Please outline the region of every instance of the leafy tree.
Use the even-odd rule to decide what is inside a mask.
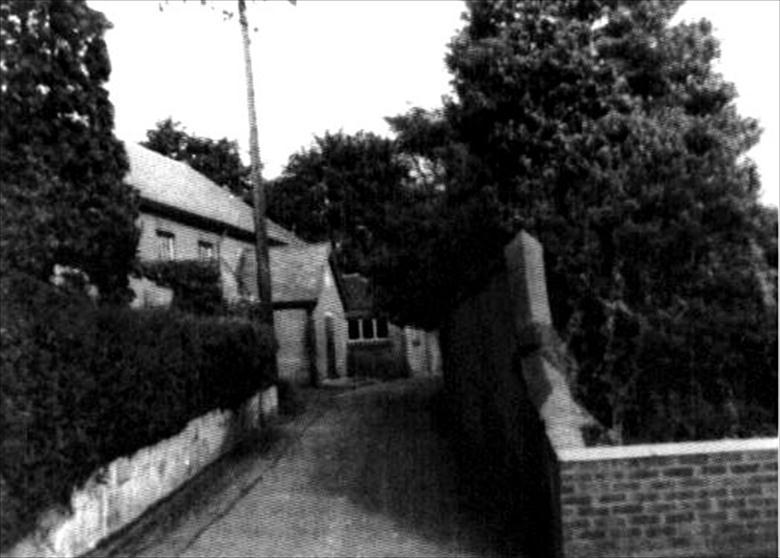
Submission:
[[[59,2],[11,0],[0,4],[0,131],[0,174],[3,178],[0,193],[0,218],[3,224],[0,239],[0,266],[5,274],[13,268],[47,281],[56,264],[82,269],[99,289],[103,300],[119,300],[128,296],[127,279],[137,242],[137,195],[121,182],[129,166],[122,145],[113,135],[113,110],[104,86],[111,70],[103,34],[111,25],[101,13],[89,8],[84,1],[72,0]]]
[[[437,114],[417,110],[391,120],[406,151],[442,171],[444,190],[436,213],[443,229],[427,250],[435,260],[415,271],[391,266],[383,278],[385,286],[408,274],[431,273],[434,287],[406,293],[405,306],[440,312],[419,319],[436,322],[456,298],[480,282],[501,256],[500,246],[521,227],[538,236],[545,246],[554,320],[580,362],[578,389],[599,418],[631,439],[667,439],[740,435],[776,424],[777,315],[768,311],[757,277],[771,277],[771,266],[776,267],[776,245],[771,246],[771,221],[758,206],[759,179],[754,164],[743,156],[759,139],[758,123],[735,112],[735,88],[710,68],[719,51],[708,22],[668,25],[681,2],[653,1],[578,0],[517,2],[497,0],[468,2],[467,24],[451,43],[447,60],[456,94]]]
[[[250,167],[242,163],[237,142],[224,138],[217,140],[197,136],[187,133],[180,123],[168,118],[157,123],[155,128],[147,131],[147,141],[142,144],[150,149],[173,159],[185,162],[221,186],[228,188],[234,195],[247,199],[251,198],[251,185],[249,179]]]
[[[373,254],[383,242],[400,207],[409,202],[412,190],[409,181],[409,166],[397,156],[393,141],[370,133],[360,132],[351,136],[340,132],[315,138],[315,145],[311,148],[291,156],[282,176],[271,184],[269,194],[269,215],[283,225],[290,228],[307,241],[331,240],[336,247],[338,257],[344,269],[366,271]]]

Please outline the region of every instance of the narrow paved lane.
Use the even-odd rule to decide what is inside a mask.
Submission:
[[[283,428],[282,436],[271,451],[260,454],[250,451],[217,467],[220,477],[206,482],[201,495],[167,520],[154,522],[108,553],[112,555],[157,556],[498,556],[511,552],[477,515],[468,513],[459,496],[457,477],[450,453],[436,427],[435,402],[440,383],[433,380],[406,380],[345,390],[322,390],[308,393],[307,411]]]

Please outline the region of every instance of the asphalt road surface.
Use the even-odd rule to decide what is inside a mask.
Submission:
[[[518,556],[516,549],[464,498],[452,453],[444,437],[438,408],[440,381],[430,380],[401,380],[358,387],[306,390],[302,395],[307,408],[296,417],[271,429],[272,435],[249,442],[242,449],[221,460],[174,497],[151,512],[126,533],[94,552],[92,556],[448,556]]]

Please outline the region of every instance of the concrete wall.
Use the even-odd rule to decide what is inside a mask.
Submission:
[[[190,421],[185,429],[177,435],[140,450],[133,455],[117,459],[95,473],[82,489],[74,491],[71,498],[73,513],[53,508],[40,518],[36,530],[10,550],[9,557],[71,557],[81,555],[96,547],[100,542],[136,520],[151,506],[172,493],[229,450],[249,431],[258,428],[260,413],[266,416],[275,414],[278,405],[276,388],[272,387],[246,401],[237,412],[216,410]]]
[[[522,541],[530,556],[777,556],[777,438],[770,439],[593,448],[585,448],[583,429],[597,426],[591,416],[573,400],[566,378],[550,359],[556,343],[548,306],[541,245],[529,235],[521,232],[505,250],[505,268],[478,293],[462,302],[447,319],[441,333],[445,386],[467,469],[474,472],[473,480],[485,483],[485,499],[493,499],[518,532],[531,534]]]
[[[304,309],[274,310],[274,326],[276,338],[278,343],[277,362],[279,378],[299,384],[309,384],[311,379],[309,354],[306,348],[308,343],[307,336],[307,325],[309,321],[309,312]]]
[[[324,380],[327,376],[327,364],[325,314],[333,315],[333,323],[336,370],[337,376],[344,378],[347,374],[347,358],[346,354],[347,334],[347,326],[343,306],[330,265],[326,265],[323,274],[320,295],[313,313],[315,328],[316,352],[316,364],[319,378]]]
[[[777,556],[777,439],[754,439],[643,445],[558,451],[561,476],[560,486],[564,545],[568,556],[592,556],[615,557],[644,555],[663,556]]]

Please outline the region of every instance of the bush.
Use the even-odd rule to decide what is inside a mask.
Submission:
[[[410,372],[404,358],[394,353],[390,345],[368,345],[352,344],[349,348],[347,356],[347,367],[351,376],[365,377],[386,380],[409,377]]]
[[[163,310],[134,311],[127,309],[94,306],[87,297],[38,282],[22,274],[11,274],[0,281],[0,372],[4,394],[0,403],[0,429],[4,433],[0,445],[0,494],[2,509],[0,548],[6,548],[34,526],[38,514],[56,504],[68,506],[72,490],[85,482],[101,466],[179,432],[192,419],[214,409],[233,409],[253,393],[273,383],[270,364],[275,352],[270,331],[255,323],[233,318],[205,318]]]
[[[648,443],[777,435],[777,314],[761,308],[757,297],[745,297],[741,305],[728,306],[718,301],[688,300],[684,308],[676,313],[646,310],[642,319],[625,311],[616,311],[609,322],[607,315],[582,323],[576,335],[572,336],[572,347],[579,363],[576,391],[586,408],[605,425],[614,430],[623,443]]]
[[[161,285],[172,289],[173,293],[172,307],[183,312],[204,315],[215,315],[223,313],[223,300],[220,280],[221,276],[218,262],[194,260],[179,260],[175,261],[158,261],[141,263],[138,270],[141,274]]]

